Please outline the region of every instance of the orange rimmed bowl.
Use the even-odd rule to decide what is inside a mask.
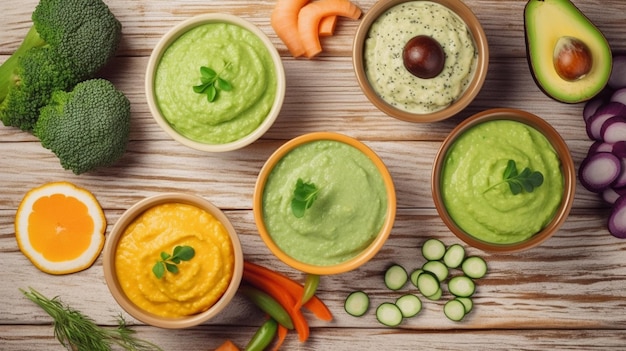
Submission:
[[[262,239],[272,253],[286,264],[305,273],[317,275],[329,275],[343,273],[357,268],[364,264],[377,254],[384,244],[389,236],[395,220],[396,206],[396,197],[395,188],[391,176],[383,162],[374,151],[358,140],[341,134],[326,132],[317,132],[300,136],[289,141],[276,150],[269,158],[259,173],[255,187],[253,198],[253,211],[256,224]],[[292,257],[273,238],[266,225],[266,219],[264,213],[264,200],[266,184],[273,171],[282,159],[291,152],[301,146],[320,141],[332,141],[345,144],[356,149],[371,161],[382,178],[386,202],[386,207],[384,211],[384,219],[382,225],[369,244],[352,257],[340,262],[329,264],[316,264]],[[319,168],[320,174],[324,173],[324,168]]]
[[[459,239],[472,246],[485,251],[497,253],[508,253],[526,250],[541,244],[555,234],[566,220],[573,204],[576,184],[575,167],[568,146],[558,132],[547,122],[541,118],[528,112],[515,109],[503,108],[495,108],[478,113],[465,120],[452,130],[441,146],[435,158],[432,172],[431,185],[432,195],[437,211],[445,224]],[[442,187],[445,186],[443,177],[444,169],[451,149],[463,134],[484,123],[500,120],[519,122],[538,131],[543,134],[554,150],[559,161],[563,187],[561,200],[555,210],[551,220],[533,235],[521,241],[502,243],[482,240],[458,224],[448,210],[443,194]],[[476,196],[474,201],[485,201],[484,198]],[[502,162],[507,163],[506,158],[511,159],[508,154]],[[545,182],[540,186],[550,186]],[[483,139],[490,139],[487,135]]]
[[[243,275],[243,253],[238,235],[229,220],[222,211],[206,199],[195,195],[179,193],[166,193],[145,198],[126,210],[116,223],[107,238],[103,252],[103,267],[105,280],[112,295],[119,305],[134,318],[146,324],[162,328],[173,329],[187,328],[201,324],[215,317],[228,306],[238,290]],[[232,248],[232,275],[226,288],[218,299],[206,310],[191,314],[180,316],[164,316],[146,310],[133,301],[124,291],[123,284],[129,284],[120,281],[116,268],[116,255],[120,242],[128,227],[145,212],[157,206],[166,204],[179,204],[190,205],[206,212],[220,222],[226,232]],[[182,230],[174,228],[153,233],[153,241],[163,241],[168,243],[166,252],[170,253],[175,244],[179,246],[179,239],[167,239],[169,233]],[[142,266],[149,279],[158,279],[152,276],[151,265],[160,259],[157,251],[154,260],[150,259],[148,263],[138,259],[135,264]],[[197,257],[193,257],[190,261],[201,258],[199,248],[195,248]],[[189,280],[187,276],[178,278],[172,273],[173,278]],[[209,264],[216,264],[216,260],[211,260]],[[195,268],[186,268],[190,270],[195,270]],[[210,277],[202,278],[206,281]]]

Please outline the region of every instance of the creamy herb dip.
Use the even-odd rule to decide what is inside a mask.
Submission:
[[[384,101],[399,109],[414,113],[428,113],[440,110],[448,106],[461,96],[474,75],[477,53],[472,36],[464,22],[460,17],[443,5],[428,1],[414,1],[396,5],[385,12],[371,25],[365,44],[364,55],[364,67],[371,86]],[[436,40],[442,47],[446,56],[443,70],[436,78],[424,79],[412,75],[404,66],[402,54],[405,44],[416,35],[427,35]]]
[[[354,147],[338,141],[320,140],[304,144],[287,153],[274,167],[265,184],[262,201],[264,222],[269,235],[278,247],[288,255],[301,262],[315,265],[326,266],[345,262],[358,254],[370,244],[381,230],[386,217],[387,197],[385,185],[381,174],[373,162],[364,154]],[[318,197],[302,218],[297,218],[292,212],[290,204],[298,178],[308,183],[314,183],[319,190]]]
[[[479,124],[465,132],[452,144],[446,155],[442,172],[441,189],[445,207],[456,224],[469,234],[483,241],[502,244],[521,242],[531,237],[545,227],[552,219],[562,200],[564,189],[564,180],[558,155],[550,143],[542,133],[530,126],[520,122],[504,120],[495,120]],[[528,167],[543,174],[544,182],[532,192],[524,192],[513,195],[507,183],[503,182],[503,174],[509,160],[515,161],[519,172]]]
[[[238,140],[255,130],[267,116],[275,99],[277,88],[276,71],[270,53],[258,37],[246,29],[236,25],[227,23],[208,23],[193,28],[176,39],[163,54],[156,70],[154,87],[157,104],[165,118],[173,128],[186,137],[195,141],[210,144],[222,144]],[[193,86],[201,84],[200,66],[212,68],[221,77],[231,83],[233,89],[229,91],[219,91],[215,101],[209,102],[206,95],[193,92]]]

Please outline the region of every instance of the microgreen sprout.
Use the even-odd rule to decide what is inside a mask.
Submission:
[[[227,62],[220,73],[218,73],[214,70],[208,67],[204,66],[200,67],[201,79],[201,84],[192,87],[195,93],[202,94],[206,94],[208,102],[214,102],[217,97],[219,91],[231,91],[233,87],[232,87],[231,83],[224,79],[220,76],[221,72],[222,72],[230,67],[231,63]]]
[[[161,252],[160,256],[161,260],[157,261],[153,267],[152,271],[157,278],[160,279],[164,276],[166,270],[171,273],[176,274],[179,270],[177,265],[183,261],[188,261],[192,259],[195,254],[195,250],[190,246],[176,246],[173,251],[171,255],[165,252]]]
[[[485,192],[503,183],[507,182],[513,195],[519,194],[523,191],[531,193],[536,188],[543,184],[544,179],[542,173],[538,171],[532,171],[527,167],[522,170],[522,172],[518,172],[516,164],[514,160],[509,160],[503,174],[503,181],[492,186],[485,190]]]
[[[291,202],[291,206],[292,212],[296,218],[303,218],[305,211],[311,207],[313,203],[316,199],[319,192],[319,190],[314,183],[306,183],[300,177],[297,181],[294,191],[294,195]]]

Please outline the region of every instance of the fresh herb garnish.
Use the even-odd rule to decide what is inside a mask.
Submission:
[[[177,265],[182,261],[188,261],[193,258],[195,254],[195,250],[190,246],[176,246],[173,251],[171,255],[165,252],[161,252],[160,256],[161,260],[157,261],[153,267],[152,271],[157,278],[161,279],[165,273],[166,270],[174,274],[178,273],[179,270]]]
[[[216,71],[208,67],[203,66],[200,68],[201,78],[201,84],[193,87],[194,92],[201,94],[206,94],[208,102],[213,102],[217,97],[219,91],[232,91],[232,85],[226,80],[221,77]],[[230,65],[230,61],[224,65],[223,70],[227,69]]]
[[[536,188],[543,184],[544,179],[542,173],[538,171],[532,171],[527,167],[523,169],[521,173],[518,172],[516,164],[514,160],[509,160],[503,174],[503,181],[492,186],[485,190],[485,192],[505,182],[508,183],[510,189],[514,196],[515,195],[520,194],[522,191],[531,192]]]
[[[295,217],[299,218],[303,217],[306,210],[311,207],[313,203],[316,199],[319,192],[319,190],[314,183],[306,183],[300,177],[297,181],[296,186],[294,191],[294,195],[291,202],[291,208],[293,213]]]
[[[98,325],[90,318],[81,312],[70,307],[62,303],[57,297],[50,299],[41,294],[30,287],[29,291],[19,289],[26,297],[39,306],[54,319],[54,334],[56,338],[66,349],[71,350],[110,351],[115,344],[124,350],[143,351],[154,351],[163,349],[152,343],[135,337],[135,331],[129,328],[121,314],[118,318],[118,326],[115,328],[105,328]]]

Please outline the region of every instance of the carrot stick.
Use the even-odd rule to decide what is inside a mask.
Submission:
[[[285,340],[289,330],[285,327],[281,325],[279,325],[277,335],[276,342],[274,346],[273,351],[278,351],[284,342]]]
[[[238,347],[231,341],[230,340],[226,340],[223,344],[217,347],[214,351],[240,351]]]
[[[327,17],[323,17],[320,21],[318,32],[321,37],[331,36],[333,35],[335,30],[338,17],[339,16],[325,16]]]
[[[299,336],[299,340],[303,342],[307,340],[310,332],[308,324],[301,310],[294,308],[296,305],[296,299],[285,290],[283,286],[276,284],[275,281],[268,280],[261,276],[252,273],[244,269],[243,278],[246,282],[264,291],[281,304],[290,315],[295,328]]]
[[[244,270],[264,277],[275,282],[286,290],[293,298],[295,302],[303,296],[304,291],[304,287],[297,282],[282,274],[260,265],[248,261],[244,261]],[[325,321],[331,321],[333,318],[332,314],[328,308],[320,298],[314,295],[303,306],[309,310],[318,318]]]
[[[277,35],[285,45],[293,57],[299,57],[305,55],[305,49],[298,32],[298,15],[301,8],[310,0],[277,0],[270,18],[270,23],[272,27]]]
[[[353,3],[349,0],[317,0],[319,1],[310,2],[303,6],[300,11],[298,17],[298,30],[300,37],[305,49],[305,57],[310,58],[316,56],[322,51],[319,35],[319,25],[322,18],[329,16],[338,16],[347,17],[353,19],[358,19],[361,14],[361,10]]]

